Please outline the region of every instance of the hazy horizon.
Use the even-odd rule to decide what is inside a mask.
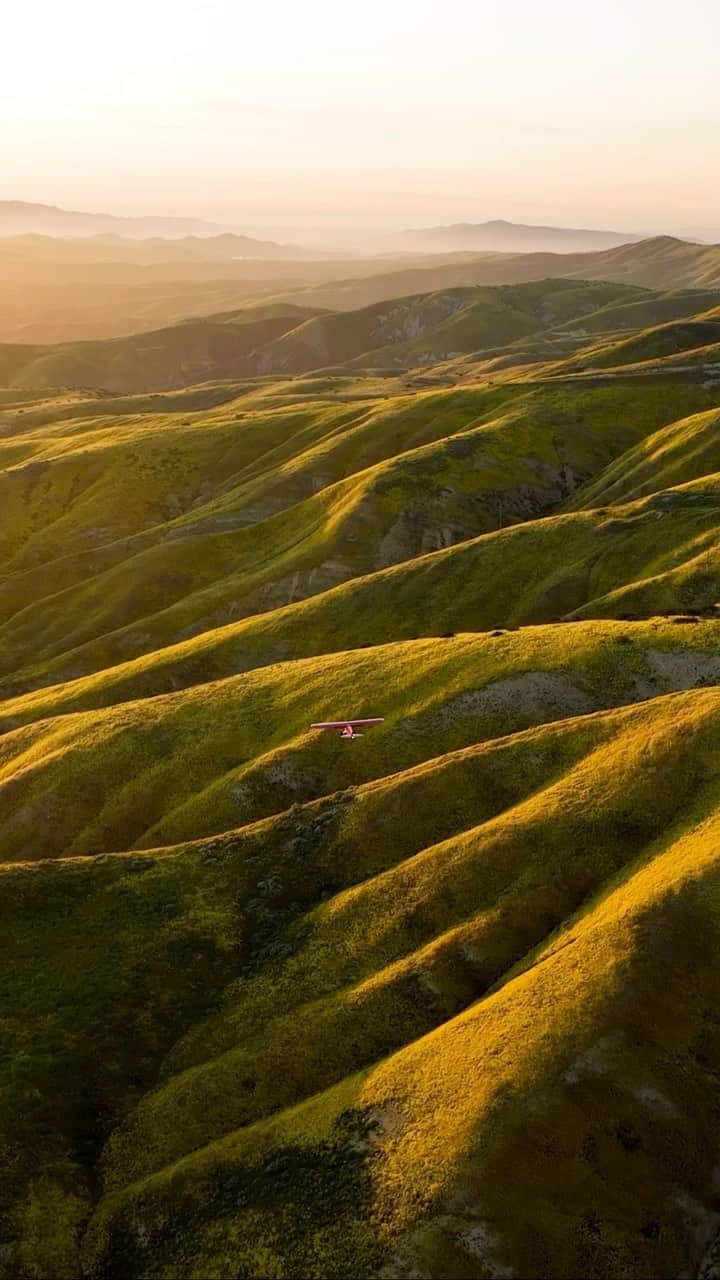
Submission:
[[[689,0],[679,11],[669,4],[638,0],[632,8],[611,0],[600,14],[561,0],[544,7],[448,0],[440,22],[429,0],[390,6],[371,0],[360,14],[322,0],[249,12],[223,0],[177,5],[128,1],[109,28],[106,13],[86,0],[69,0],[63,7],[42,6],[42,41],[38,40],[38,9],[12,10],[6,47],[18,50],[5,69],[0,95],[6,126],[0,146],[3,197],[120,214],[183,214],[260,230],[376,229],[501,218],[524,222],[645,232],[720,226],[720,187],[715,130],[720,96],[714,64],[720,16],[709,0]]]
[[[347,223],[297,222],[289,224],[278,223],[270,213],[263,222],[253,223],[230,211],[198,211],[191,206],[159,207],[138,206],[128,209],[121,206],[97,206],[81,209],[58,200],[30,201],[9,194],[0,197],[0,203],[51,209],[67,214],[101,218],[157,219],[163,221],[197,222],[198,230],[178,232],[179,235],[198,234],[201,221],[206,223],[209,235],[232,233],[262,240],[270,238],[280,244],[333,249],[340,252],[345,248],[354,253],[369,252],[417,252],[411,245],[403,246],[398,237],[406,232],[433,230],[431,219],[402,223],[379,222],[356,226]],[[625,235],[631,240],[667,235],[703,243],[716,243],[720,238],[720,227],[659,225],[651,226],[601,226],[590,222],[571,224],[549,216],[543,220],[532,216],[514,219],[502,211],[487,217],[471,209],[467,214],[436,225],[435,229],[507,223],[508,227],[544,230]],[[119,232],[49,230],[30,233],[76,239],[88,236],[95,238]],[[26,231],[8,232],[0,231],[0,236],[28,234]],[[143,234],[164,237],[169,233],[161,230]],[[559,252],[570,252],[573,245],[569,241]]]

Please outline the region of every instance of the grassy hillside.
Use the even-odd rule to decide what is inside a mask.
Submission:
[[[480,555],[481,592],[467,579],[456,606],[471,590],[484,611],[457,625],[495,625],[518,614],[520,598],[538,585],[536,570],[548,562],[554,572],[560,527],[543,523],[537,529],[539,544],[526,556],[505,556],[507,544],[523,546],[535,534],[512,526],[559,509],[583,483],[683,410],[717,404],[715,393],[694,385],[630,387],[537,386],[467,387],[364,402],[308,402],[305,408],[250,409],[237,421],[243,399],[202,418],[196,432],[167,415],[103,429],[84,421],[78,435],[48,438],[34,429],[6,443],[9,450],[22,446],[23,460],[5,471],[5,501],[16,537],[6,544],[6,578],[0,585],[0,668],[10,687],[87,673],[237,619],[284,605],[398,562],[422,577],[431,564],[415,557],[459,543]],[[403,618],[385,620],[387,640],[395,627],[442,630],[456,621],[440,614],[441,600],[457,590],[448,577],[430,612],[420,602]],[[503,536],[472,549],[466,539],[503,528]],[[372,608],[360,624],[366,639],[368,626],[382,626],[383,612]],[[603,516],[572,521],[578,532],[608,523]],[[510,602],[504,592],[513,571],[519,579]],[[131,499],[117,505],[110,495],[130,490]],[[261,460],[249,461],[261,441]],[[487,581],[481,564],[489,556]]]
[[[616,368],[621,366],[656,361],[665,357],[686,353],[691,359],[694,353],[699,353],[701,359],[707,360],[707,348],[717,347],[720,342],[720,320],[703,318],[670,322],[641,331],[630,337],[605,343],[596,350],[583,350],[575,360],[585,368]]]
[[[111,341],[63,343],[53,346],[0,344],[0,385],[27,389],[89,387],[134,394],[183,387],[200,381],[262,375],[293,374],[337,367],[398,371],[439,363],[472,353],[506,357],[513,365],[524,346],[533,360],[563,357],[587,345],[582,339],[594,332],[605,335],[597,351],[581,352],[585,363],[600,368],[641,361],[708,345],[720,332],[715,310],[720,292],[720,274],[716,289],[678,290],[651,293],[632,284],[586,279],[539,279],[529,283],[442,289],[350,310],[319,313],[317,308],[287,302],[265,303]],[[617,340],[616,333],[630,329],[632,333]]]
[[[637,297],[637,291],[614,285],[545,281],[537,285],[453,291],[395,300],[392,305],[323,316],[316,309],[281,303],[260,305],[121,339],[50,346],[0,345],[0,383],[28,389],[87,386],[113,391],[136,393],[180,387],[204,380],[281,372],[295,373],[358,361],[364,366],[384,363],[401,368],[436,361],[484,347],[501,347],[572,317],[584,316],[610,303]]]
[[[454,290],[379,304],[357,312],[347,312],[311,320],[270,343],[259,353],[258,372],[303,372],[313,368],[352,362],[405,367],[436,362],[468,351],[501,347],[539,331],[554,327],[560,321],[590,314],[611,302],[624,301],[637,294],[623,286],[553,281],[530,285]]]
[[[346,257],[281,245],[275,259],[264,255],[263,245],[235,236],[131,239],[119,236],[60,239],[48,235],[0,236],[0,342],[55,343],[118,337],[164,327],[189,318],[245,306],[281,292],[298,291],[351,277],[358,283],[367,275],[387,273],[391,266],[444,265],[454,256],[436,253]]]
[[[717,290],[720,286],[720,246],[690,243],[668,236],[659,236],[641,242],[589,253],[554,253],[550,252],[457,254],[457,260],[443,263],[425,263],[369,274],[362,279],[352,278],[324,283],[303,291],[302,303],[330,309],[353,309],[409,294],[471,286],[487,286],[566,278],[612,282],[657,290],[675,290],[689,287]],[[299,301],[298,295],[291,291],[282,295],[286,300]]]
[[[141,392],[161,388],[182,387],[199,381],[238,376],[251,370],[247,359],[255,349],[306,320],[314,312],[277,304],[251,308],[216,317],[184,322],[165,330],[108,341],[63,344],[58,347],[0,347],[0,377],[7,384],[33,389],[68,386],[102,387],[106,390]]]
[[[0,343],[55,343],[118,337],[162,328],[179,321],[241,307],[280,292],[303,290],[352,275],[358,280],[367,274],[388,271],[388,258],[349,258],[292,253],[277,260],[252,256],[252,248],[235,237],[130,240],[118,236],[63,239],[35,235],[20,237],[0,237]],[[435,255],[432,260],[437,265],[448,259]]]
[[[185,320],[272,300],[320,310],[355,310],[400,297],[480,286],[512,285],[567,276],[579,280],[611,281],[658,290],[683,291],[689,287],[720,289],[718,246],[696,245],[664,237],[599,252],[407,252],[364,257],[322,255],[283,245],[279,260],[259,257],[238,237],[128,240],[118,237],[61,240],[46,236],[0,238],[0,343],[72,343],[154,331]]]
[[[533,285],[426,293],[343,315],[294,315],[282,306],[214,318],[208,359],[229,362],[203,384],[157,391],[178,326],[141,362],[148,336],[94,347],[122,385],[6,387],[0,398],[0,887],[2,894],[0,1275],[21,1280],[264,1279],[541,1276],[549,1280],[711,1276],[720,1247],[717,1168],[720,1061],[718,954],[720,918],[720,380],[713,292],[546,280]],[[383,715],[384,723],[355,742],[311,731],[315,719]],[[248,355],[261,349],[267,366],[253,374]]]

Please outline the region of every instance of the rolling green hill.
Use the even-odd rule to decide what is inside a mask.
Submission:
[[[184,386],[206,380],[239,376],[252,370],[247,358],[254,350],[308,319],[314,312],[288,305],[268,304],[209,318],[183,322],[167,329],[124,338],[49,346],[0,346],[0,378],[5,385],[37,389],[49,387],[101,387],[109,391],[146,391]]]
[[[612,302],[636,299],[637,291],[614,285],[549,281],[512,288],[466,289],[402,299],[356,312],[337,312],[326,316],[291,304],[267,304],[175,325],[163,330],[107,341],[62,344],[51,346],[0,345],[0,380],[5,385],[32,389],[85,386],[100,387],[113,392],[137,393],[186,386],[198,381],[278,372],[293,373],[358,361],[363,365],[387,363],[400,368],[441,360],[484,347],[501,347],[572,317],[584,316]]]
[[[613,282],[657,290],[680,290],[690,287],[717,290],[720,286],[720,246],[690,243],[670,236],[658,236],[637,243],[589,253],[512,253],[456,254],[456,261],[436,263],[429,262],[377,272],[359,279],[336,280],[303,290],[302,300],[292,291],[282,295],[285,299],[329,309],[355,309],[393,298],[417,293],[480,285],[488,286],[565,278]]]
[[[162,329],[177,323],[267,301],[296,305],[311,310],[356,310],[400,297],[562,278],[602,281],[682,294],[688,288],[720,290],[720,248],[663,237],[594,252],[403,252],[346,257],[276,245],[277,258],[263,256],[264,246],[231,235],[134,240],[111,235],[65,240],[41,234],[0,238],[0,343],[57,344],[116,338]],[[654,322],[674,317],[669,301]]]
[[[441,363],[473,352],[491,357],[508,351],[511,364],[516,360],[516,347],[524,343],[540,359],[553,354],[553,341],[562,356],[575,349],[589,331],[614,334],[636,321],[635,336],[602,344],[598,352],[582,358],[596,366],[614,365],[700,346],[719,333],[718,322],[706,308],[720,296],[702,290],[657,295],[623,285],[584,281],[544,280],[536,283],[458,289],[397,299],[355,311],[320,313],[290,304],[270,303],[178,324],[162,330],[117,339],[50,346],[0,345],[0,379],[5,386],[31,390],[88,387],[129,394],[180,388],[201,381],[262,375],[303,373],[325,368],[380,368],[388,372]],[[687,316],[647,332],[648,323],[667,314]]]
[[[3,918],[0,993],[0,1274],[11,1280],[82,1280],[465,1277],[712,1277],[720,1251],[717,1156],[720,1103],[720,362],[713,290],[548,279],[522,286],[457,288],[321,316],[275,304],[116,342],[6,354],[0,408],[0,866]],[[311,731],[312,721],[381,714],[385,722],[356,742]],[[89,385],[59,375],[74,366]]]
[[[344,257],[286,248],[274,258],[263,255],[263,245],[234,236],[132,239],[112,235],[65,239],[36,235],[0,238],[0,342],[53,343],[113,338],[165,327],[178,321],[246,306],[280,292],[297,291],[353,276],[358,282],[365,274],[386,273],[392,260],[385,257]],[[448,261],[448,255],[405,255],[393,261],[406,265],[431,262],[436,266]]]

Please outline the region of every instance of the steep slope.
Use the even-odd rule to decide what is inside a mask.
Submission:
[[[712,1276],[720,1251],[717,1167],[720,1061],[717,958],[720,893],[720,402],[712,292],[657,294],[570,280],[459,295],[444,314],[437,298],[405,299],[365,315],[309,317],[264,347],[294,350],[303,328],[337,365],[302,377],[250,376],[146,395],[6,388],[0,395],[0,888],[2,893],[0,1274],[8,1280],[140,1280],[144,1277],[443,1277],[542,1276],[549,1280]],[[379,714],[385,722],[356,742],[311,731],[312,721]],[[384,373],[375,356],[392,354],[418,367]],[[283,309],[256,314],[253,325],[289,320]],[[123,377],[140,378],[131,348]]]
[[[34,389],[69,386],[102,387],[109,391],[134,392],[169,389],[202,380],[278,372],[293,373],[360,360],[364,365],[388,363],[404,368],[489,346],[500,347],[571,317],[584,316],[605,305],[638,296],[626,286],[548,281],[538,285],[454,291],[395,300],[392,305],[322,317],[315,309],[280,303],[252,307],[122,339],[51,346],[0,345],[0,380],[6,385]]]
[[[242,399],[189,426],[168,417],[131,422],[109,430],[83,422],[74,436],[47,437],[44,428],[8,439],[7,451],[23,450],[22,461],[5,471],[5,499],[17,540],[6,543],[6,579],[0,586],[0,663],[4,675],[40,662],[35,682],[50,660],[53,681],[88,671],[88,661],[104,667],[228,621],[311,595],[359,575],[556,509],[582,483],[683,409],[717,403],[717,396],[701,387],[649,385],[643,395],[635,383],[628,387],[471,387],[349,405],[306,402],[303,411],[257,409],[238,419]],[[132,499],[117,506],[110,495],[130,485]],[[528,559],[507,561],[526,576]],[[550,529],[539,529],[541,545],[549,545]],[[501,618],[509,607],[499,587]]]
[[[717,803],[718,703],[716,690],[704,690],[493,740],[388,779],[206,844],[149,855],[40,865],[32,879],[17,865],[4,872],[12,980],[6,998],[23,1007],[24,1089],[33,1088],[32,1106],[7,1111],[5,1130],[22,1153],[34,1146],[33,1166],[17,1160],[6,1197],[31,1179],[15,1258],[24,1269],[78,1265],[74,1249],[93,1188],[84,1171],[109,1128],[125,1117],[103,1160],[107,1191],[85,1243],[85,1273],[123,1275],[159,1270],[229,1273],[240,1264],[248,1274],[352,1273],[416,1265],[441,1276],[457,1257],[476,1275],[487,1249],[517,1270],[569,1274],[592,1249],[598,1274],[612,1274],[619,1255],[629,1274],[662,1274],[667,1263],[698,1256],[714,1230],[710,1182],[714,1156],[703,1136],[715,1098],[714,1043],[705,1010],[715,996],[713,811]],[[521,1222],[506,1195],[520,1143],[528,1188]],[[67,1109],[46,1127],[60,1069]],[[553,1188],[570,1175],[564,1213],[552,1215]],[[166,1059],[159,1087],[140,1103],[137,1093],[157,1076],[159,1054]],[[179,983],[169,969],[191,956],[192,980]],[[671,1160],[682,1115],[684,1160]],[[140,1018],[131,1059],[120,1047]],[[54,1213],[54,1234],[38,1230],[47,1211]],[[36,981],[51,966],[56,977],[50,988]],[[378,822],[390,839],[377,845]]]
[[[58,347],[0,347],[0,376],[7,385],[37,389],[49,387],[80,386],[101,387],[108,391],[137,392],[185,386],[198,381],[239,376],[252,370],[248,359],[256,348],[305,320],[312,313],[292,306],[268,305],[231,313],[225,316],[181,323],[165,330],[109,341],[63,344]]]
[[[583,317],[581,322],[583,334],[606,333],[621,330],[642,330],[665,323],[690,317],[702,316],[707,307],[711,315],[718,304],[718,289],[686,289],[680,288],[661,292],[653,291],[642,294],[638,299],[617,303],[611,302],[594,313]],[[578,325],[574,319],[561,326],[577,333]]]
[[[344,258],[282,245],[273,257],[255,255],[263,250],[234,235],[137,240],[113,236],[61,240],[47,236],[0,238],[0,343],[62,343],[123,336],[158,329],[194,316],[209,316],[264,299],[317,310],[354,310],[387,300],[466,287],[508,285],[564,277],[580,280],[608,281],[659,290],[720,289],[718,246],[693,244],[665,237],[593,253],[450,253],[432,252]],[[672,317],[660,313],[657,321]]]
[[[612,464],[598,480],[588,484],[569,506],[588,509],[604,507],[611,504],[630,501],[708,477],[711,481],[720,471],[720,414],[714,409],[672,423],[645,439],[641,445],[628,451],[617,464]]]
[[[536,722],[719,678],[718,624],[707,620],[699,629],[654,625],[637,633],[631,655],[624,651],[625,633],[619,626],[519,637],[458,636],[452,639],[423,640],[284,663],[180,691],[98,710],[38,719],[37,715],[66,708],[53,706],[53,690],[36,699],[6,702],[0,764],[0,803],[4,858],[68,856],[190,839],[254,821],[295,802],[315,798],[320,781],[330,791],[389,771],[407,767],[426,757],[438,735],[447,750],[481,737],[498,736]],[[321,751],[306,727],[318,707],[323,713],[353,690],[357,714],[371,714],[374,689],[382,688],[387,724],[350,763],[342,750]],[[563,676],[570,644],[578,645],[577,665],[588,665],[578,681]],[[53,824],[41,822],[51,803]]]
[[[511,253],[457,254],[457,261],[444,264],[415,266],[371,275],[361,280],[352,278],[318,286],[303,293],[302,300],[292,292],[282,296],[288,300],[330,309],[351,309],[410,294],[468,286],[509,284],[565,278],[614,282],[658,290],[693,288],[720,289],[720,246],[690,243],[665,235],[638,242],[591,253]]]
[[[718,322],[712,313],[719,294],[704,290],[649,295],[634,285],[587,279],[541,279],[522,284],[450,288],[392,300],[367,307],[321,314],[311,306],[286,302],[267,303],[112,340],[52,345],[0,344],[0,384],[17,388],[101,387],[110,392],[138,393],[186,386],[194,382],[250,375],[295,374],[326,368],[348,366],[401,370],[450,360],[465,353],[482,352],[490,356],[508,351],[510,360],[527,339],[544,337],[574,349],[589,331],[604,333],[635,324],[643,336],[606,341],[587,357],[597,367],[631,362],[709,344]],[[651,332],[646,326],[669,315],[687,317]],[[552,348],[544,354],[541,346],[537,359],[552,358]]]
[[[644,851],[640,832],[616,884],[583,885],[578,913],[548,942],[522,938],[519,970],[504,971],[496,989],[464,1012],[452,1012],[492,983],[493,966],[485,961],[497,899],[471,875],[468,856],[479,841],[454,859],[456,904],[469,880],[486,892],[474,918],[463,903],[464,935],[415,952],[405,977],[404,1026],[414,1043],[394,1053],[381,1031],[374,1046],[381,1060],[300,1107],[249,1126],[108,1198],[89,1233],[89,1260],[119,1276],[124,1266],[227,1270],[232,1265],[291,1275],[318,1263],[325,1274],[352,1274],[353,1265],[390,1274],[502,1271],[641,1275],[700,1264],[718,1223],[710,1188],[715,1155],[706,1135],[716,1097],[716,1021],[705,1013],[716,997],[717,865],[711,850],[718,819],[704,819],[713,796],[710,782],[691,833],[673,823]],[[399,1031],[397,1021],[383,1021],[383,994],[376,979],[369,991],[359,986],[340,995],[330,1042],[342,1043],[342,1005],[351,1006],[357,1023]],[[630,777],[624,796],[640,807],[651,799],[653,768]],[[514,905],[524,923],[535,886],[531,866]],[[423,1033],[423,1011],[433,1001],[443,1026]],[[279,1028],[274,1062],[292,1060]],[[316,1011],[311,1029],[321,1036],[331,1019]],[[263,1061],[250,1055],[240,1070],[265,1072]],[[509,938],[512,908],[504,903],[502,933]],[[524,1213],[514,1206],[519,1163]],[[707,760],[714,739],[709,734],[700,750]],[[194,1205],[204,1205],[199,1231]],[[653,752],[655,778],[664,767]]]
[[[720,345],[720,319],[703,318],[671,322],[644,330],[632,337],[610,341],[596,350],[585,350],[575,359],[584,368],[615,368],[654,361],[670,356],[687,353],[691,357],[698,352],[702,360],[712,356],[712,349]]]
[[[266,346],[258,355],[258,373],[302,372],[319,367],[353,362],[366,366],[387,364],[393,367],[411,367],[418,364],[435,363],[458,354],[485,348],[500,348],[536,332],[555,326],[560,320],[585,316],[610,303],[636,296],[628,287],[602,283],[577,285],[557,280],[531,285],[448,291],[395,301],[356,312],[346,312],[312,320]]]

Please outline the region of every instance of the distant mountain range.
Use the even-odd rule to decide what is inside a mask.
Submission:
[[[151,237],[175,238],[191,235],[207,237],[226,231],[227,227],[200,219],[180,217],[150,216],[127,217],[109,214],[67,210],[56,206],[20,201],[0,201],[0,236],[11,236],[31,234],[79,237],[113,234],[140,239]]]
[[[443,252],[463,251],[524,252],[588,252],[606,249],[641,239],[639,235],[610,231],[523,225],[503,220],[497,220],[476,224],[467,223],[405,230],[393,237],[392,243],[400,249]],[[114,236],[139,240],[154,238],[177,239],[188,237],[210,238],[237,231],[233,227],[195,218],[150,215],[133,217],[68,210],[56,206],[20,201],[0,201],[0,237],[31,235],[77,238]],[[259,257],[286,253],[293,247],[242,236],[249,249],[255,247]]]
[[[0,200],[0,239],[27,236],[41,236],[73,240],[101,239],[108,242],[124,240],[153,241],[192,239],[215,240],[215,245],[209,255],[215,257],[224,237],[226,251],[233,240],[238,240],[238,253],[257,258],[315,258],[327,256],[327,245],[317,249],[317,236],[312,237],[316,247],[272,241],[241,234],[236,226],[192,217],[154,215],[128,216],[72,210],[42,203]],[[601,229],[573,228],[515,223],[503,218],[479,223],[465,223],[408,229],[383,237],[384,251],[450,253],[460,252],[527,253],[551,252],[564,254],[602,251],[643,240],[642,234]],[[692,240],[713,244],[720,237],[720,231],[705,229],[679,233]],[[377,245],[368,242],[367,252],[377,252]],[[328,246],[335,244],[333,235],[328,232]]]
[[[567,228],[518,224],[500,219],[477,224],[464,223],[406,230],[399,234],[399,242],[414,250],[520,252],[588,252],[602,250],[641,240],[641,235],[604,230]]]

